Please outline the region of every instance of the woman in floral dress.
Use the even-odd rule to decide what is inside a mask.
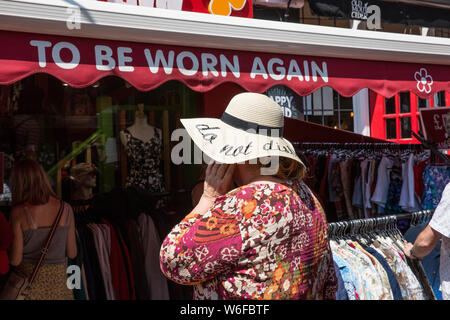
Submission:
[[[243,93],[232,99],[222,119],[190,119],[198,122],[183,121],[184,125],[199,148],[214,159],[208,166],[202,195],[197,205],[170,233],[163,242],[160,255],[161,269],[168,278],[178,283],[194,286],[194,299],[335,299],[337,283],[328,239],[326,217],[320,204],[310,190],[301,180],[306,168],[295,153],[289,152],[290,143],[284,138],[246,132],[246,124],[254,127],[255,103],[260,111],[258,127],[283,129],[283,117],[281,108],[269,98],[261,94]],[[249,146],[241,156],[235,156],[232,163],[223,151],[223,139],[242,139],[242,146]],[[266,156],[278,157],[278,169],[267,175],[268,165],[262,164],[261,158]],[[196,136],[195,127],[198,131],[216,127],[214,140],[210,134],[205,138],[205,130]],[[271,150],[265,150],[270,142],[281,147]],[[258,136],[263,147],[259,148],[254,136]],[[202,143],[200,139],[208,139],[207,143]],[[240,187],[231,190],[235,184]]]

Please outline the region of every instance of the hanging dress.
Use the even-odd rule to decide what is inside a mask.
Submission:
[[[126,187],[135,186],[150,192],[164,192],[165,189],[163,175],[160,169],[162,149],[162,140],[158,130],[155,129],[155,134],[150,140],[145,142],[142,140],[135,137],[126,129],[124,131],[126,138],[125,150],[129,166],[129,173],[127,177]]]

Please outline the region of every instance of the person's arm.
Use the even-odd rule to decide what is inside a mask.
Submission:
[[[428,225],[418,236],[413,244],[407,243],[404,248],[404,252],[407,257],[414,259],[422,259],[430,253],[438,243],[442,236],[441,234],[433,229]]]
[[[23,257],[23,233],[21,225],[21,218],[20,211],[17,207],[12,209],[10,218],[10,222],[11,226],[14,236],[9,255],[10,265],[17,266],[21,264]]]
[[[439,203],[435,210],[432,218],[427,226],[419,235],[413,245],[409,243],[405,246],[404,252],[409,257],[421,259],[430,253],[443,236],[450,237],[450,183],[448,183],[444,189]]]
[[[77,256],[77,246],[76,242],[75,225],[73,210],[70,205],[66,204],[67,207],[68,205],[69,215],[69,228],[67,237],[66,250],[66,254],[68,258],[73,259]]]
[[[215,204],[216,197],[227,192],[230,184],[234,166],[213,164],[208,166],[203,194],[195,208],[172,230],[163,242],[160,253],[160,266],[165,276],[175,282],[182,284],[193,284],[200,283],[212,278],[234,266],[240,255],[242,243],[239,224],[234,215],[228,214],[222,209],[223,201]]]

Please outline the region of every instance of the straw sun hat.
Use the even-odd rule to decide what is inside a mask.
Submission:
[[[214,118],[203,118],[181,119],[182,123],[198,148],[208,156],[217,162],[230,164],[239,163],[258,158],[278,156],[290,158],[302,163],[296,154],[295,149],[289,141],[283,138],[284,117],[281,107],[266,95],[254,93],[241,93],[232,98],[220,119]]]

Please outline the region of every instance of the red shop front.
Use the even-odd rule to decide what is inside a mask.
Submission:
[[[126,182],[126,164],[116,165],[126,158],[121,150],[118,132],[125,129],[130,120],[126,113],[136,109],[136,98],[129,96],[149,93],[143,102],[150,113],[150,122],[159,125],[162,131],[165,163],[164,168],[165,182],[169,190],[186,186],[177,169],[170,165],[170,132],[179,127],[178,118],[188,116],[220,116],[230,98],[238,92],[249,91],[262,93],[274,86],[281,85],[291,89],[300,96],[306,96],[323,87],[330,87],[343,96],[352,96],[366,87],[375,95],[392,98],[406,91],[415,96],[425,99],[450,88],[449,74],[450,66],[421,63],[408,63],[302,55],[168,45],[149,43],[109,40],[31,33],[0,31],[0,40],[3,45],[0,54],[0,81],[6,98],[6,87],[11,92],[15,90],[13,85],[34,76],[34,84],[44,93],[43,104],[47,103],[44,114],[51,109],[58,109],[58,101],[67,100],[63,93],[57,92],[71,89],[73,98],[83,100],[82,88],[90,88],[96,92],[77,104],[89,106],[60,110],[65,117],[64,125],[58,124],[60,131],[64,127],[76,126],[72,136],[58,144],[72,144],[71,150],[62,151],[61,147],[50,157],[55,162],[47,167],[50,173],[58,175],[58,182],[63,178],[60,169],[70,162],[75,163],[80,150],[73,153],[76,144],[85,143],[102,125],[102,142],[108,158],[105,165],[111,172],[102,184],[105,191]],[[294,121],[287,121],[287,132],[293,134],[290,138],[295,141],[330,141],[332,135],[313,138],[302,133],[312,131],[298,129],[298,125],[288,128]],[[13,105],[14,99],[9,99],[9,107],[3,106],[2,115],[14,114],[18,107]],[[105,115],[109,107],[124,104],[129,106],[119,108],[118,115]],[[372,122],[372,131],[384,130],[384,123]],[[101,90],[101,82],[114,82],[110,91]],[[169,88],[163,93],[151,94],[164,87]],[[98,110],[103,111],[101,119],[90,119],[99,115]],[[53,95],[63,94],[62,98],[54,100]],[[84,144],[83,152],[90,149]],[[345,136],[345,131],[336,131]],[[56,82],[58,88],[53,91]],[[60,185],[57,190],[62,193]],[[122,175],[117,177],[116,171]]]
[[[113,198],[102,198],[104,204],[129,214],[143,208],[129,205],[143,199],[127,198],[133,196],[119,190],[133,184],[144,188],[146,199],[156,199],[167,204],[160,211],[144,202],[145,208],[151,208],[160,238],[185,215],[191,205],[190,190],[197,181],[200,162],[174,163],[171,156],[177,141],[172,134],[181,126],[179,119],[198,116],[219,117],[232,96],[243,91],[263,93],[275,86],[287,87],[300,96],[308,96],[323,88],[331,88],[344,97],[350,97],[365,89],[384,99],[394,99],[406,92],[421,99],[429,99],[436,94],[450,91],[450,65],[445,63],[445,53],[425,56],[419,47],[415,53],[406,48],[398,49],[396,40],[387,36],[371,40],[368,32],[355,34],[351,30],[336,31],[321,27],[306,27],[222,17],[204,17],[198,14],[182,13],[184,20],[174,16],[168,18],[184,26],[172,25],[171,29],[151,10],[136,14],[133,8],[123,8],[124,13],[93,10],[103,5],[86,3],[87,21],[80,31],[69,31],[53,26],[50,16],[41,26],[38,17],[34,17],[34,30],[19,20],[8,29],[8,20],[0,21],[0,115],[1,125],[0,153],[4,153],[3,170],[5,183],[0,204],[2,209],[10,204],[7,184],[11,159],[18,159],[24,156],[36,159],[48,173],[59,196],[72,203],[78,191],[71,180],[73,169],[81,163],[94,163],[98,170],[97,182],[89,191],[90,195],[108,195]],[[372,143],[385,142],[386,137],[368,137],[295,119],[285,118],[285,137],[294,142]],[[128,18],[143,24],[151,22],[151,31],[121,25],[123,16],[130,14]],[[151,136],[133,136],[132,128],[140,123],[152,127]],[[376,120],[371,123],[372,132],[387,130],[386,121]],[[361,42],[356,48],[339,41],[343,39]],[[414,126],[417,109],[410,109],[408,114]],[[182,290],[170,287],[172,297],[180,297]],[[395,102],[395,115],[400,115],[401,103]],[[360,218],[370,218],[372,213],[364,209]],[[102,18],[111,13],[109,24],[102,24]],[[363,46],[363,34],[366,38],[372,49]],[[24,0],[17,3],[33,6],[31,2]],[[79,205],[75,210],[83,211],[86,205]],[[407,37],[414,45],[419,39]],[[146,170],[150,158],[153,169]],[[214,29],[215,35],[208,35],[209,28]],[[168,297],[160,295],[150,297],[164,299]],[[133,297],[124,292],[123,299]],[[330,203],[325,206],[327,210],[335,204]],[[404,114],[394,119],[400,122]]]

